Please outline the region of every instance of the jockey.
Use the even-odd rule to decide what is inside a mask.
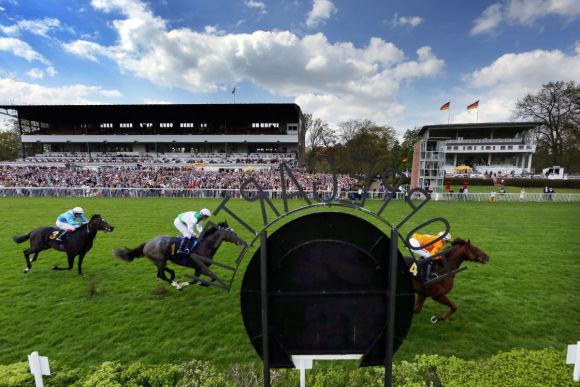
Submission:
[[[436,242],[424,248],[417,250],[412,250],[414,251],[423,258],[427,258],[435,255],[440,252],[443,247],[453,239],[450,233],[447,233],[443,238]],[[443,231],[435,235],[413,233],[409,241],[409,242],[412,247],[418,247],[423,246],[432,241],[440,237],[446,233]],[[431,275],[431,271],[434,260],[442,260],[440,255],[429,262],[427,272],[428,279]],[[434,272],[433,277],[437,276]]]
[[[58,216],[56,222],[56,226],[60,228],[60,232],[56,238],[56,240],[62,242],[62,238],[67,232],[71,232],[75,230],[89,221],[84,217],[84,210],[80,207],[76,207],[72,209],[63,213]]]
[[[184,238],[179,247],[177,253],[181,253],[190,254],[188,247],[191,238],[198,238],[193,228],[195,226],[198,232],[201,233],[203,229],[201,223],[212,215],[207,208],[205,208],[198,212],[194,211],[190,211],[180,214],[175,218],[174,223],[175,227],[180,231],[185,238]]]

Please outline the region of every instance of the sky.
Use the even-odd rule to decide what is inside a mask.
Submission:
[[[0,104],[28,104],[297,103],[303,111],[327,122],[334,129],[341,122],[356,119],[366,119],[395,128],[400,136],[408,129],[435,124],[509,121],[516,101],[551,81],[580,81],[580,0],[357,0],[0,0]],[[479,100],[479,109],[466,110],[467,105]],[[439,110],[449,100],[449,111]]]

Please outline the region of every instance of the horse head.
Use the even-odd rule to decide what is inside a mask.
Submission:
[[[88,223],[89,225],[93,226],[98,230],[102,230],[106,232],[111,232],[114,230],[114,226],[110,224],[103,218],[99,214],[96,214],[92,215]]]
[[[223,240],[227,242],[234,243],[232,244],[239,245],[246,244],[246,242],[235,233],[233,229],[228,225],[227,221],[224,221],[217,224],[217,229],[221,234],[223,236]]]
[[[457,254],[460,255],[463,260],[485,264],[490,260],[489,256],[475,245],[471,244],[470,240],[466,241],[460,238],[455,238],[452,242],[452,246],[457,246]]]

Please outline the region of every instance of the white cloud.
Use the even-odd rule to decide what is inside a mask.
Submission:
[[[0,51],[5,51],[10,52],[15,56],[23,58],[30,62],[33,61],[39,61],[48,65],[48,61],[40,54],[33,50],[31,46],[27,43],[19,39],[13,38],[0,37]]]
[[[54,67],[50,66],[46,68],[46,73],[51,77],[53,77],[57,75],[58,73]]]
[[[580,80],[580,53],[576,52],[575,55],[568,55],[559,50],[546,51],[542,50],[535,50],[518,54],[504,54],[488,66],[475,71],[467,77],[468,82],[475,87],[486,87],[510,83],[514,83],[526,87],[535,87],[549,81],[562,80]]]
[[[45,19],[26,20],[22,20],[13,25],[7,26],[0,25],[0,30],[8,35],[14,35],[19,34],[24,31],[30,32],[30,33],[46,37],[50,31],[55,30],[63,30],[59,20],[55,18],[43,18]]]
[[[41,69],[35,68],[32,69],[26,73],[30,78],[35,79],[43,79],[44,75],[44,73]]]
[[[478,69],[464,77],[465,85],[457,95],[456,114],[452,114],[452,122],[475,122],[476,112],[480,122],[507,121],[509,120],[516,101],[522,98],[529,93],[535,93],[545,84],[551,81],[559,81],[580,80],[580,52],[575,52],[569,55],[558,50],[549,51],[539,50],[535,50],[517,54],[512,53],[503,55],[487,66]],[[479,112],[465,110],[466,106],[479,98]]]
[[[503,19],[502,8],[501,4],[496,3],[492,5],[485,9],[483,13],[479,18],[475,20],[475,25],[470,31],[470,35],[475,35],[483,33],[492,32],[499,26]]]
[[[117,98],[122,97],[122,93],[117,90],[98,90],[98,94],[108,98]]]
[[[360,114],[349,118],[371,118],[378,122],[403,109],[396,100],[401,84],[420,78],[436,76],[444,71],[445,63],[434,54],[429,47],[420,48],[415,58],[408,58],[400,48],[379,38],[371,38],[367,46],[357,47],[349,42],[330,43],[324,34],[318,33],[300,37],[288,31],[259,31],[243,34],[215,34],[210,31],[194,31],[184,28],[172,29],[138,2],[126,0],[93,0],[92,4],[102,10],[119,12],[125,17],[111,23],[118,36],[114,45],[106,46],[84,40],[70,42],[64,46],[71,53],[95,61],[105,58],[116,63],[122,72],[145,79],[159,86],[182,88],[194,93],[228,90],[232,84],[248,81],[278,96],[293,97],[305,111],[317,115],[332,110],[328,116],[329,122],[337,122],[333,117],[341,117],[347,112]],[[328,100],[335,100],[335,105],[322,108],[322,103]]]
[[[394,27],[403,26],[408,26],[412,28],[416,27],[420,24],[421,24],[423,20],[421,17],[417,16],[412,16],[408,17],[404,16],[399,16],[398,13],[395,13],[392,23]]]
[[[501,23],[506,22],[530,26],[537,20],[550,15],[556,15],[567,19],[572,20],[580,16],[580,0],[505,0],[494,4],[485,9],[481,16],[475,20],[475,24],[470,33],[474,35],[493,32]]]
[[[72,85],[60,87],[46,87],[33,83],[28,83],[7,78],[0,78],[0,100],[7,101],[13,101],[17,104],[102,104],[102,94],[108,92],[113,93],[113,90],[105,90],[98,86],[76,85]]]
[[[256,9],[260,11],[260,13],[264,14],[267,13],[265,3],[261,1],[249,0],[247,0],[243,3],[247,6],[245,7]]]
[[[147,99],[149,98],[145,99],[143,103],[146,104],[171,104],[174,102],[164,100],[152,99]]]
[[[307,16],[306,25],[310,28],[315,28],[325,23],[331,16],[337,12],[335,5],[329,0],[313,0],[312,9],[308,12]]]

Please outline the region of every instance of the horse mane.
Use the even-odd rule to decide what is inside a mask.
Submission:
[[[101,218],[101,215],[99,214],[93,214],[90,219],[89,221],[91,221],[98,218]]]
[[[455,238],[454,238],[452,242],[451,241],[452,246],[461,245],[463,245],[467,243],[464,239],[457,237]]]
[[[220,229],[227,228],[229,227],[226,221],[222,221],[217,224],[213,223],[209,223],[207,227],[205,228],[204,229],[204,234],[209,235],[213,234],[219,230]]]

